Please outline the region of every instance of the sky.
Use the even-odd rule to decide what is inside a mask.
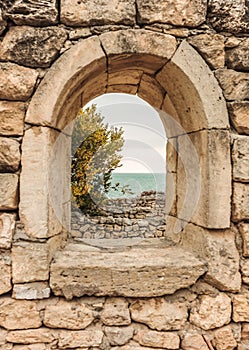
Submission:
[[[158,114],[154,108],[137,96],[117,93],[113,93],[100,96],[91,101],[83,108],[86,108],[93,103],[97,105],[97,110],[101,115],[105,117],[105,121],[110,125],[124,128],[125,143],[121,152],[122,156],[122,167],[115,170],[115,172],[124,173],[164,173],[166,169],[166,136],[163,125]]]

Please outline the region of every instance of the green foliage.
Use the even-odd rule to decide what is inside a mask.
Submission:
[[[98,211],[98,204],[102,205],[105,200],[106,196],[110,190],[120,190],[126,192],[124,188],[120,188],[119,184],[112,185],[111,180],[112,172],[117,168],[121,166],[121,157],[120,152],[124,144],[123,128],[109,127],[109,125],[104,123],[104,117],[96,111],[96,104],[90,107],[80,111],[76,119],[72,139],[72,146],[71,185],[73,197],[77,205],[83,212],[92,214]]]

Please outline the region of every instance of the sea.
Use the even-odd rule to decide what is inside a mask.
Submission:
[[[123,193],[120,191],[115,191],[111,190],[108,194],[109,198],[132,197],[139,196],[142,192],[147,191],[165,192],[166,188],[166,173],[112,173],[112,184],[120,183],[120,188],[125,187],[127,192]]]

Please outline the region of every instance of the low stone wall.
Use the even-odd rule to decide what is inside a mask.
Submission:
[[[102,210],[102,215],[92,216],[84,214],[79,209],[74,206],[72,206],[71,234],[73,238],[93,239],[140,238],[146,238],[161,237],[165,235],[165,193],[157,193],[152,191],[150,192],[144,192],[138,197],[122,198],[108,201],[108,204]]]

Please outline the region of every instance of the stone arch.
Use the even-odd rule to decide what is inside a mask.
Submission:
[[[196,51],[184,41],[177,47],[176,39],[172,36],[145,30],[122,30],[115,32],[107,33],[81,41],[64,53],[50,68],[32,98],[26,116],[26,122],[32,126],[25,132],[23,143],[22,170],[20,184],[20,216],[28,235],[37,238],[47,238],[58,234],[68,225],[70,216],[69,211],[70,194],[69,183],[65,170],[69,157],[66,153],[70,142],[69,131],[66,127],[75,117],[80,107],[98,95],[108,92],[125,92],[137,94],[156,108],[160,109],[167,134],[173,147],[185,149],[187,135],[196,148],[200,161],[202,187],[197,208],[191,218],[177,206],[184,206],[185,190],[178,178],[185,172],[181,165],[181,161],[174,151],[170,152],[168,158],[178,191],[175,195],[178,201],[174,213],[169,209],[169,214],[184,221],[189,220],[198,225],[209,228],[225,228],[230,226],[230,205],[231,179],[226,170],[230,168],[228,124],[226,105],[219,85],[206,64]],[[54,144],[59,135],[63,136],[56,152],[52,152]],[[57,209],[51,205],[51,189],[54,194]],[[48,171],[52,160],[54,172]],[[39,218],[34,217],[38,210]],[[182,128],[177,127],[176,120]],[[168,119],[167,114],[174,116]]]

